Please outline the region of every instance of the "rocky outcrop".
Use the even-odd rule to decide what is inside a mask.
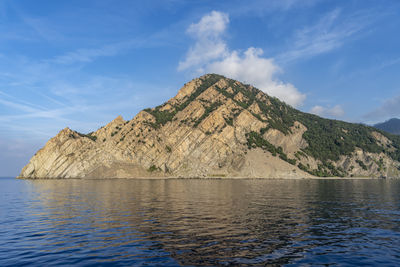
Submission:
[[[48,141],[44,147],[36,153],[21,172],[19,178],[130,178],[153,177],[211,177],[288,178],[337,175],[342,176],[399,176],[400,163],[393,156],[396,149],[396,142],[376,131],[370,133],[371,139],[376,140],[376,146],[384,147],[386,152],[373,153],[358,147],[351,152],[336,159],[327,159],[316,157],[311,149],[314,144],[312,139],[307,139],[307,124],[309,117],[274,98],[272,98],[255,88],[218,75],[209,74],[193,80],[182,87],[175,97],[158,107],[141,111],[132,120],[126,121],[120,116],[105,126],[87,135],[65,128],[56,136]]]

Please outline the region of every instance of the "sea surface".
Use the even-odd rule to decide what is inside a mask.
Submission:
[[[360,265],[387,266],[400,266],[400,180],[238,180],[203,180],[191,179],[153,180],[20,180],[4,177],[0,182],[0,266],[94,266],[132,266],[225,265],[344,266]]]

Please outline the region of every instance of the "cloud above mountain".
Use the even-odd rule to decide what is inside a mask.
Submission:
[[[189,49],[184,60],[178,63],[178,71],[190,70],[194,71],[198,74],[210,72],[221,74],[240,81],[254,85],[268,94],[279,98],[292,106],[297,107],[302,105],[307,95],[302,93],[293,85],[280,80],[277,76],[283,71],[276,63],[273,58],[268,58],[263,56],[263,50],[260,48],[250,47],[243,51],[229,49],[226,41],[224,38],[229,22],[229,16],[223,12],[212,11],[201,18],[198,23],[191,24],[187,29],[187,33],[194,38],[195,42]]]
[[[324,107],[319,105],[315,105],[310,111],[310,113],[324,117],[332,117],[336,118],[338,117],[342,117],[345,113],[343,109],[340,105],[336,105],[333,107]]]
[[[196,67],[198,68],[212,61],[228,55],[229,53],[226,42],[223,40],[222,36],[226,30],[229,22],[229,18],[227,14],[219,12],[214,11],[202,17],[198,23],[191,24],[187,30],[187,33],[193,37],[196,41],[194,45],[187,52],[185,60],[179,63],[178,70],[184,70],[192,67]]]

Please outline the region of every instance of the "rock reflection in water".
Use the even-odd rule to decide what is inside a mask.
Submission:
[[[137,180],[43,180],[31,182],[38,201],[31,207],[44,226],[41,231],[45,237],[41,247],[43,251],[63,253],[84,262],[88,259],[95,262],[110,261],[117,263],[136,263],[198,265],[252,264],[331,263],[357,259],[359,264],[370,263],[372,253],[379,257],[381,253],[373,239],[390,234],[389,240],[378,245],[392,251],[393,241],[399,245],[399,196],[395,193],[400,191],[398,182],[345,180]],[[370,234],[374,229],[379,232],[376,238]],[[389,260],[396,260],[395,253]]]

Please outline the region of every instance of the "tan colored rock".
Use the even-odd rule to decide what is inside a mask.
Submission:
[[[215,85],[219,87],[220,88],[228,88],[229,84],[228,83],[225,79],[222,79],[218,81]]]
[[[205,75],[184,85],[175,97],[157,108],[140,111],[131,121],[126,121],[120,116],[89,135],[84,135],[67,128],[62,130],[34,155],[21,172],[20,178],[134,178],[157,177],[242,177],[265,178],[299,178],[313,176],[297,168],[299,162],[312,170],[316,169],[321,162],[302,152],[309,146],[302,136],[308,129],[297,120],[290,128],[291,132],[286,135],[276,129],[271,128],[264,133],[272,114],[264,113],[255,101],[246,110],[236,102],[247,102],[248,98],[239,92],[232,99],[219,92],[225,90],[233,95],[233,89],[228,85],[233,83],[222,77],[216,79],[211,75]],[[393,160],[385,154],[373,154],[357,149],[350,155],[344,156],[332,164],[347,171],[351,175],[364,175],[400,177],[399,169],[400,163]],[[265,150],[248,147],[248,133],[260,133],[263,128],[263,139],[276,147],[281,147],[288,158],[297,162],[291,164]],[[262,92],[234,81],[235,85],[254,93],[257,100],[270,105],[270,97]],[[373,137],[389,149],[393,149],[391,141],[375,131]],[[157,114],[156,110],[161,111],[166,115],[171,114],[169,121],[163,121],[151,114]],[[203,82],[212,77],[214,82],[207,88],[202,87]],[[361,161],[368,165],[368,170],[363,170],[357,161]]]
[[[216,90],[214,86],[212,86],[199,95],[198,99],[203,101],[212,103],[219,102],[224,102],[228,99],[227,98]]]
[[[234,96],[234,100],[241,102],[247,102],[248,100],[249,99],[240,92],[239,92]]]
[[[258,148],[253,150],[252,150],[246,155],[245,166],[241,172],[242,177],[250,177],[261,178],[265,177],[286,178],[308,178],[313,176],[286,162],[281,160],[278,158],[273,156],[269,153]]]
[[[236,119],[234,123],[235,130],[235,134],[237,139],[240,143],[245,144],[247,141],[245,134],[252,131],[256,132],[260,131],[261,128],[264,128],[268,125],[265,123],[260,121],[252,115],[249,111],[245,110],[243,110]]]
[[[180,112],[177,116],[177,120],[181,121],[184,120],[192,121],[197,119],[201,117],[204,114],[205,110],[204,106],[203,105],[200,101],[196,100],[194,101],[193,101],[185,108],[184,112]]]
[[[372,131],[372,136],[376,139],[381,146],[385,148],[389,148],[392,151],[395,149],[391,146],[393,142],[386,137],[381,134],[381,133],[374,131],[373,133]]]
[[[255,114],[259,115],[262,120],[266,120],[268,119],[267,116],[264,115],[256,101],[255,101],[249,106],[248,110]]]
[[[161,111],[165,111],[172,110],[173,109],[172,105],[171,105],[168,103],[167,103],[160,108]]]
[[[180,89],[178,93],[174,98],[174,99],[178,101],[182,101],[185,98],[191,95],[202,82],[200,79],[195,79],[186,84]]]
[[[229,93],[232,94],[234,94],[234,92],[232,88],[233,87],[229,87],[225,90]]]
[[[308,146],[307,142],[302,137],[307,128],[299,122],[296,121],[290,129],[292,132],[286,135],[278,130],[274,129],[270,129],[262,136],[269,142],[277,147],[282,147],[283,151],[287,154],[293,156],[295,152],[305,148]]]

